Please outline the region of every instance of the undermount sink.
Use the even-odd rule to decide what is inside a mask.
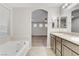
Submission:
[[[72,37],[71,39],[75,41],[79,41],[79,37]]]
[[[79,38],[79,33],[63,33],[65,34],[73,36],[78,36]]]

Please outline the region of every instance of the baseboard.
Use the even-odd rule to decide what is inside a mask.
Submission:
[[[47,37],[47,35],[32,35],[32,37]]]

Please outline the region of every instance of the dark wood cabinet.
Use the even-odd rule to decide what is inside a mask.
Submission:
[[[63,45],[62,50],[63,54],[61,55],[68,56],[78,56],[79,54],[79,45],[73,43],[64,39],[62,41],[62,47]]]
[[[79,45],[77,45],[69,41],[67,41],[67,40],[57,36],[51,34],[51,47],[54,52],[55,52],[56,56],[79,56]]]

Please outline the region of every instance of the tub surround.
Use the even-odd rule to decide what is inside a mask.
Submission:
[[[13,41],[9,41],[4,44],[0,45],[0,56],[25,56],[30,48],[29,47],[29,42],[26,40],[17,40]]]
[[[0,36],[0,45],[2,45],[6,43],[11,40],[11,37],[8,35],[4,35],[6,36]]]

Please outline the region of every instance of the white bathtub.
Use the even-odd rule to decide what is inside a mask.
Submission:
[[[27,51],[28,53],[29,47],[29,42],[24,40],[19,40],[21,41],[10,41],[2,45],[0,45],[0,55],[3,56],[22,56],[26,55]]]

